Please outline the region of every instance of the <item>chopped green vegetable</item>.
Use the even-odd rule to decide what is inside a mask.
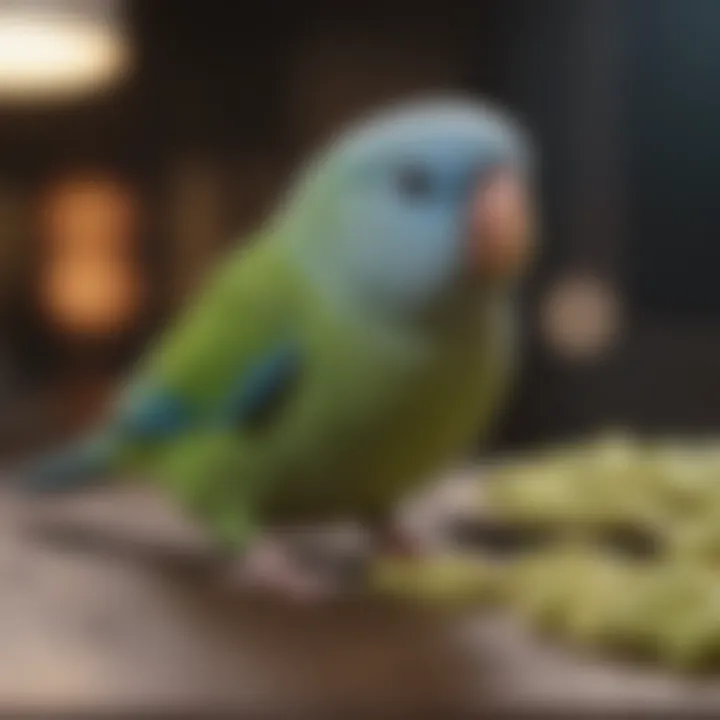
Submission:
[[[446,604],[499,603],[538,630],[569,643],[623,656],[648,659],[682,671],[720,670],[720,443],[669,440],[640,443],[626,434],[612,433],[586,443],[558,447],[498,465],[484,473],[478,506],[479,516],[512,534],[534,529],[547,541],[533,543],[497,564],[491,541],[477,555],[385,564],[374,576],[376,590]]]

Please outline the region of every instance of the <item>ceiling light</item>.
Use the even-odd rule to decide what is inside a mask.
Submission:
[[[0,0],[0,98],[17,99],[74,95],[102,88],[117,79],[128,68],[130,49],[122,27],[119,4],[110,0],[60,0],[40,2],[33,0],[18,1]]]

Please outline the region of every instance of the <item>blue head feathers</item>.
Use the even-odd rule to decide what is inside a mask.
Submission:
[[[291,204],[291,216],[303,217],[303,236],[296,245],[307,259],[349,290],[380,303],[410,311],[423,308],[475,275],[488,277],[474,265],[483,265],[483,252],[473,252],[473,246],[493,241],[493,232],[499,233],[497,244],[514,242],[527,228],[522,218],[505,217],[526,212],[515,199],[508,205],[506,189],[490,192],[495,177],[512,175],[515,185],[528,185],[529,147],[520,128],[504,114],[484,104],[457,100],[429,100],[404,104],[366,119],[338,138],[307,171]]]

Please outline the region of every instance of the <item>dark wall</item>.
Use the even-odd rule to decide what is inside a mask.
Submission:
[[[63,355],[34,305],[36,269],[42,261],[31,222],[18,223],[0,282],[6,389],[20,398],[47,385],[72,388],[81,366],[67,367],[83,356],[111,384],[193,288],[224,247],[241,239],[269,210],[291,169],[330,131],[366,108],[417,91],[453,89],[486,95],[510,106],[532,129],[541,152],[543,251],[524,298],[523,370],[518,390],[497,431],[496,444],[513,446],[583,432],[611,422],[658,429],[712,429],[720,422],[720,334],[713,322],[720,308],[714,195],[720,158],[720,105],[713,90],[720,75],[714,30],[720,11],[714,0],[517,0],[426,4],[368,2],[361,7],[335,3],[284,4],[274,0],[252,5],[219,1],[155,0],[132,3],[129,19],[136,42],[137,65],[126,83],[102,96],[53,108],[0,106],[0,194],[20,198],[30,219],[34,195],[57,173],[74,168],[108,168],[127,177],[143,197],[142,266],[152,291],[141,323],[110,351]],[[562,279],[581,272],[596,278],[618,295],[623,333],[598,355],[581,360],[564,357],[546,336],[539,320],[547,297]]]
[[[634,231],[629,248],[629,290],[633,303],[646,312],[681,319],[706,318],[716,320],[720,317],[720,284],[717,277],[720,264],[720,217],[717,211],[720,182],[720,97],[716,91],[720,77],[720,54],[718,50],[719,4],[710,0],[683,3],[661,0],[651,5],[637,1],[628,5],[628,68],[633,91],[628,95],[628,129],[632,151],[628,170],[631,177],[630,208]]]

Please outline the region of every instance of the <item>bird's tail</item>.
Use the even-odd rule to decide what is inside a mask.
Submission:
[[[21,491],[33,494],[55,494],[76,492],[104,481],[111,472],[117,453],[117,443],[107,434],[99,433],[85,438],[79,441],[27,463],[16,472]]]

